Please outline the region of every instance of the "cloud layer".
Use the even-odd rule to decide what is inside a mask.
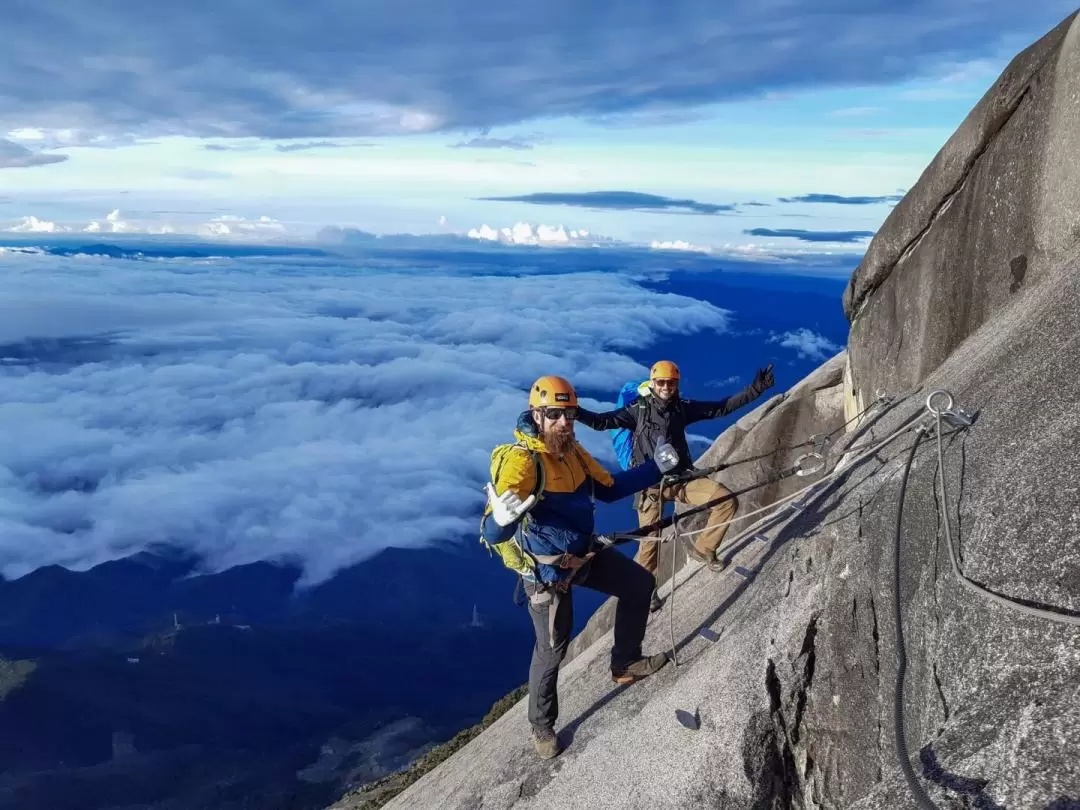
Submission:
[[[7,168],[21,168],[47,165],[62,162],[68,159],[68,155],[50,154],[34,152],[10,140],[0,138],[0,169]]]
[[[515,196],[487,197],[481,199],[490,201],[527,203],[541,205],[578,207],[592,209],[702,214],[712,214],[735,211],[737,205],[708,203],[690,199],[679,199],[653,194],[628,191],[595,191],[591,192],[541,192]]]
[[[836,344],[807,328],[799,329],[770,337],[768,342],[777,343],[781,346],[795,350],[800,357],[823,361],[841,351],[843,347]]]
[[[202,555],[211,571],[264,558],[301,562],[309,580],[319,580],[390,545],[417,546],[475,533],[491,446],[508,439],[529,382],[543,373],[564,373],[581,387],[610,392],[645,370],[624,353],[674,333],[727,327],[726,313],[709,304],[644,289],[622,273],[553,271],[537,263],[537,275],[517,275],[524,261],[503,251],[460,257],[455,266],[366,255],[352,259],[282,252],[260,256],[119,259],[96,255],[4,254],[0,324],[0,573],[10,578],[51,562],[80,568],[157,544],[181,545]],[[584,430],[583,440],[604,458],[611,455],[607,435]]]
[[[521,151],[533,150],[534,146],[533,142],[522,136],[516,136],[505,138],[486,136],[477,136],[451,145],[451,148],[460,149],[507,149]]]
[[[1007,0],[919,0],[900,11],[893,3],[855,4],[841,0],[804,0],[769,9],[750,1],[675,0],[664,5],[579,4],[561,0],[538,15],[535,4],[518,0],[425,2],[403,15],[401,3],[379,0],[359,4],[333,0],[161,4],[149,13],[143,0],[117,0],[93,5],[49,0],[13,0],[4,8],[6,47],[0,50],[0,127],[74,128],[113,134],[296,137],[397,134],[451,128],[482,128],[537,118],[569,115],[599,117],[660,116],[701,104],[811,86],[866,85],[918,77],[942,65],[992,56],[1007,35],[1039,36],[1075,9],[1072,0],[1051,0],[1036,7]]]
[[[824,242],[855,243],[873,237],[874,231],[814,231],[799,229],[783,229],[755,228],[742,231],[746,234],[761,237],[793,238],[805,242]]]
[[[903,198],[902,194],[878,196],[846,196],[824,193],[812,193],[800,196],[778,199],[782,202],[789,203],[797,202],[806,203],[818,203],[852,205],[868,205],[899,201]]]

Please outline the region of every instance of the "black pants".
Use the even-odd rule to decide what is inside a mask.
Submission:
[[[573,587],[583,586],[617,598],[613,647],[611,653],[611,668],[617,671],[642,657],[641,645],[648,619],[650,598],[654,587],[654,576],[631,559],[611,548],[598,553],[575,578]],[[572,589],[561,595],[554,623],[554,645],[549,635],[549,611],[551,604],[535,606],[530,599],[529,610],[536,636],[529,674],[529,720],[535,726],[554,727],[558,714],[557,682],[559,667],[566,653],[573,624]],[[531,596],[534,589],[526,582],[525,591]]]

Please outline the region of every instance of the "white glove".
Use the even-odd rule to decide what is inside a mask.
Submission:
[[[672,445],[665,441],[657,446],[653,456],[655,462],[662,473],[666,473],[676,467],[679,462],[679,457],[677,452]]]
[[[492,484],[489,482],[484,486],[492,509],[492,517],[498,525],[504,527],[513,523],[528,511],[536,503],[536,495],[530,495],[524,502],[511,490],[505,491],[501,496],[497,495]]]

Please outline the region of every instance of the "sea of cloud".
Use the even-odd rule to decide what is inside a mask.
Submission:
[[[587,390],[610,391],[647,370],[628,354],[666,336],[727,328],[729,312],[699,300],[645,289],[631,272],[575,271],[577,251],[569,251],[565,269],[521,270],[504,255],[499,264],[375,259],[324,253],[134,258],[7,249],[0,267],[4,293],[0,298],[0,574],[11,579],[49,563],[80,569],[164,543],[198,553],[209,571],[265,559],[302,564],[307,582],[318,582],[388,546],[420,546],[476,533],[492,445],[509,439],[530,382],[544,373],[562,373]],[[601,458],[612,459],[606,435],[583,430],[582,441]]]

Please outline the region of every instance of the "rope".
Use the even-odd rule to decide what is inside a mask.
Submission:
[[[938,476],[940,483],[941,504],[939,508],[943,520],[950,561],[953,572],[963,586],[977,595],[992,602],[1022,613],[1056,622],[1080,626],[1080,615],[1072,615],[1055,610],[1042,609],[1027,605],[1010,598],[1002,596],[991,591],[967,577],[960,567],[954,546],[948,512],[943,449],[941,427],[942,415],[939,410],[936,414],[937,424],[937,442]]]
[[[649,536],[675,524],[678,519],[688,517],[711,509],[718,505],[741,495],[787,478],[797,473],[799,467],[793,467],[773,477],[719,497],[685,511],[656,521],[638,529],[613,534],[617,539],[613,543],[618,544],[641,539]],[[657,542],[665,542],[661,539]]]
[[[677,669],[678,665],[674,632],[674,627],[675,569],[675,549],[673,545],[671,552],[671,576],[669,581],[671,585],[668,600],[668,609],[669,639],[671,644],[672,658],[673,664]],[[662,484],[659,489],[659,497],[660,515],[663,516],[664,502],[664,487]],[[675,532],[677,537],[678,528],[676,524]],[[659,536],[656,541],[659,542]]]
[[[917,437],[909,451],[900,485],[899,502],[896,515],[894,538],[894,563],[893,594],[897,668],[895,681],[893,713],[894,719],[895,753],[909,788],[921,810],[937,810],[936,806],[917,779],[911,764],[906,740],[903,709],[905,672],[907,662],[902,620],[901,593],[901,541],[903,514],[910,471],[917,450],[924,436],[924,430],[916,430]]]
[[[771,512],[744,529],[732,538],[729,537],[722,548],[727,549],[737,545],[742,542],[748,537],[752,536],[771,522],[789,508],[785,502],[795,495],[792,495],[773,503],[774,507],[778,502],[780,506]],[[843,468],[855,464],[873,453],[869,453],[852,460],[849,464],[844,464],[842,459],[838,468]],[[824,478],[804,489],[810,490],[825,483],[828,479]],[[927,421],[920,426],[916,426],[916,431],[920,427],[925,427],[930,423]],[[692,533],[683,533],[683,537],[690,536]],[[870,446],[870,442],[860,446],[865,447]],[[950,431],[949,435],[957,431]]]
[[[868,443],[862,446],[870,448],[845,464],[838,464],[832,471],[813,483],[806,486],[763,507],[734,517],[730,520],[716,525],[717,527],[727,525],[772,510],[776,507],[784,507],[804,494],[837,476],[858,462],[877,453],[882,448],[890,443],[906,431],[911,429],[908,425],[904,425],[882,440],[874,444]],[[675,520],[688,516],[705,508],[711,508],[712,502],[705,506],[693,509],[674,516]],[[705,528],[682,533],[683,538],[692,537],[714,527]],[[738,494],[765,485],[768,481],[740,491]],[[731,496],[727,496],[716,500],[717,504]],[[778,514],[780,509],[775,509]]]
[[[678,520],[709,510],[726,501],[755,490],[783,480],[799,472],[800,467],[796,465],[772,477],[707,502],[635,530],[611,533],[612,544],[620,544],[633,541],[657,532],[667,527],[675,525]],[[783,504],[798,497],[818,484],[830,479],[846,466],[841,458],[841,463],[830,473],[815,483],[760,509],[738,515],[726,522],[716,525],[725,526],[763,512],[778,504]],[[845,455],[865,447],[873,447],[870,452],[860,455],[857,460],[867,457],[886,445],[907,429],[907,424],[916,417],[912,416],[905,421],[904,425],[884,440],[875,444],[872,440],[863,444],[845,448]],[[876,405],[887,400],[882,395],[873,403],[847,422],[845,426],[863,415]],[[711,527],[694,531],[683,533],[683,538],[696,536]],[[831,435],[844,428],[843,426],[825,435]],[[795,449],[802,445],[794,445],[791,449]],[[670,483],[672,479],[668,478],[664,480]]]
[[[729,462],[724,462],[705,468],[697,468],[668,478],[668,482],[673,484],[691,481],[725,470],[731,467],[761,460],[783,452],[790,451],[817,444],[816,436],[823,436],[825,443],[838,433],[842,432],[850,425],[860,419],[871,410],[889,399],[882,394],[868,406],[834,430],[824,434],[814,434],[808,439],[796,444],[778,447],[763,453]]]

